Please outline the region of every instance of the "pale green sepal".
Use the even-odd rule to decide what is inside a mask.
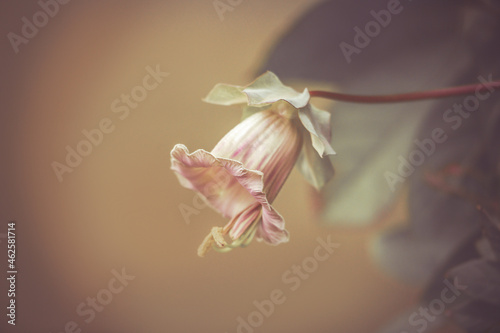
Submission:
[[[232,85],[224,84],[217,84],[208,94],[202,101],[213,104],[223,105],[246,104],[248,103],[248,99],[246,95],[242,91],[242,87]]]
[[[307,181],[309,183],[319,191],[333,176],[335,172],[333,166],[329,157],[320,157],[312,144],[310,136],[306,135],[305,134],[304,139],[303,147],[295,165]]]
[[[310,97],[308,90],[306,88],[301,94],[292,88],[284,85],[274,73],[268,71],[260,76],[252,83],[242,90],[248,97],[248,105],[253,106],[260,106],[264,104],[271,104],[280,100],[286,101],[296,108],[302,108],[308,104]]]
[[[299,110],[299,117],[303,125],[310,134],[312,142],[312,146],[316,149],[317,153],[322,157],[335,154],[335,152],[331,146],[330,142],[331,138],[330,117],[331,117],[330,113],[316,108],[310,104],[308,104]]]

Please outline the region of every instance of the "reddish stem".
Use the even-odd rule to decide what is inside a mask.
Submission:
[[[500,81],[493,81],[485,83],[468,85],[441,89],[426,91],[408,93],[389,95],[358,95],[321,91],[310,91],[310,97],[320,97],[344,102],[361,103],[391,103],[412,101],[447,97],[459,95],[464,95],[478,92],[486,89],[495,88],[500,88]]]

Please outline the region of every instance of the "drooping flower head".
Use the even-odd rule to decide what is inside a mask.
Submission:
[[[333,176],[333,168],[327,155],[335,153],[330,144],[330,114],[309,104],[310,95],[307,89],[300,93],[289,87],[283,85],[275,74],[267,72],[245,87],[222,84],[216,85],[204,100],[209,103],[224,105],[243,104],[245,119],[224,136],[211,152],[200,149],[190,153],[184,145],[179,144],[174,147],[171,153],[171,167],[175,172],[182,186],[198,192],[207,203],[230,221],[223,227],[214,227],[197,250],[201,257],[212,247],[220,251],[226,251],[235,247],[247,245],[254,237],[267,243],[275,245],[288,241],[289,237],[284,225],[284,219],[271,205],[295,164],[311,185],[319,189]],[[226,241],[225,234],[233,241],[229,245]]]

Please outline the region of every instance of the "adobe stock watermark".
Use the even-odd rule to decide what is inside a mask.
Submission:
[[[236,319],[237,324],[236,333],[253,333],[256,329],[264,324],[266,318],[268,318],[274,313],[276,306],[284,304],[287,299],[286,295],[287,291],[292,292],[298,290],[304,281],[310,278],[318,269],[320,262],[324,262],[329,259],[332,254],[340,247],[340,243],[335,243],[331,241],[331,234],[324,239],[318,236],[317,240],[318,244],[314,250],[312,255],[304,258],[299,265],[294,264],[282,274],[281,278],[282,282],[287,288],[278,288],[274,289],[269,293],[269,297],[261,301],[255,300],[252,303],[255,309],[245,316],[238,316]]]
[[[76,307],[76,314],[82,319],[85,324],[89,324],[95,320],[97,313],[101,313],[105,308],[108,305],[112,302],[115,296],[119,294],[128,286],[130,281],[134,280],[136,276],[129,275],[125,272],[125,268],[122,268],[121,272],[114,269],[110,270],[113,276],[108,282],[105,288],[99,290],[94,297],[87,297],[85,301],[80,303]],[[65,323],[65,324],[62,330],[55,332],[58,333],[82,333],[81,323],[72,320]]]
[[[54,18],[59,12],[60,6],[66,4],[71,0],[39,0],[37,3],[41,10],[36,11],[31,17],[31,19],[25,16],[21,17],[22,25],[20,31],[20,35],[13,32],[8,32],[7,37],[10,42],[13,49],[16,54],[19,52],[19,48],[21,44],[27,44],[38,34],[39,30],[46,26],[51,18]]]
[[[459,284],[458,280],[455,277],[454,283],[451,283],[447,278],[443,282],[445,286],[441,291],[440,296],[441,297],[431,300],[426,307],[422,306],[410,315],[408,321],[410,325],[416,329],[418,333],[424,332],[427,328],[429,324],[435,321],[437,317],[441,316],[445,311],[447,306],[454,302],[462,293],[462,291],[467,289],[467,286]],[[410,332],[404,331],[400,333],[408,333]]]
[[[214,0],[213,3],[214,8],[221,22],[224,21],[225,17],[224,16],[227,11],[231,12],[244,1],[242,0]]]
[[[399,0],[389,0],[386,5],[386,9],[382,9],[378,11],[372,10],[369,12],[373,19],[368,22],[364,25],[364,29],[361,29],[358,25],[353,28],[355,33],[354,35],[352,44],[342,41],[339,46],[348,64],[352,63],[352,58],[354,54],[359,55],[363,49],[369,45],[373,39],[380,35],[384,28],[387,28],[391,22],[394,15],[400,14],[404,8]]]
[[[90,155],[97,146],[101,145],[106,134],[112,133],[116,128],[115,123],[110,117],[105,117],[100,120],[95,128],[89,130],[85,129],[81,131],[83,138],[73,146],[67,145],[65,148],[66,151],[65,164],[57,161],[52,161],[51,166],[59,182],[63,182],[63,175],[67,173],[71,173],[82,163],[84,158]],[[160,70],[158,63],[154,69],[149,65],[145,67],[146,74],[142,80],[142,84],[132,87],[129,94],[122,93],[120,97],[113,100],[110,106],[111,112],[115,114],[118,120],[122,121],[129,117],[131,111],[137,108],[141,102],[145,100],[150,92],[157,88],[169,74]]]
[[[420,166],[425,162],[427,158],[434,154],[439,144],[443,143],[449,138],[445,130],[440,127],[436,127],[431,132],[431,136],[422,140],[416,139],[413,141],[416,147],[412,149],[406,158],[401,155],[398,156],[398,160],[397,173],[390,171],[385,171],[384,176],[388,185],[392,192],[395,192],[397,183],[402,183],[415,172],[416,168]],[[464,98],[461,103],[454,103],[452,107],[445,110],[443,114],[443,122],[454,131],[461,127],[464,119],[469,118],[474,112],[478,110],[481,102],[487,100],[496,89],[492,87],[485,87],[485,85],[493,81],[491,73],[486,80],[483,76],[478,76],[478,79],[481,84],[476,90],[474,94],[469,95]]]

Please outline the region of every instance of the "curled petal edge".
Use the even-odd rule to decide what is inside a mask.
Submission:
[[[321,190],[326,183],[334,176],[335,171],[329,156],[321,157],[316,151],[311,142],[311,138],[305,135],[303,146],[297,161],[296,166],[297,168],[309,184],[313,186],[317,190]]]
[[[186,147],[182,144],[178,144],[172,149],[171,156],[172,170],[174,170],[182,186],[196,191],[214,208],[222,214],[226,216],[225,212],[220,209],[213,199],[210,198],[196,182],[196,176],[191,180],[183,176],[187,169],[192,169],[196,172],[200,172],[200,169],[223,167],[228,173],[232,177],[255,199],[255,203],[261,204],[262,212],[261,223],[257,231],[257,239],[261,239],[270,244],[275,245],[288,241],[289,238],[288,233],[284,227],[284,220],[268,201],[264,190],[263,175],[261,171],[246,169],[241,162],[230,159],[217,157],[204,150],[200,149],[190,153]]]
[[[250,84],[244,87],[235,85],[223,84],[217,84],[208,94],[203,100],[208,103],[222,105],[246,104],[249,106],[254,106],[259,107],[267,105],[283,100],[287,102],[297,109],[304,107],[309,103],[310,95],[306,87],[301,94],[292,88],[284,85],[274,73],[268,71],[256,79]]]
[[[299,109],[299,117],[302,124],[310,134],[312,145],[321,158],[327,155],[332,155],[336,154],[330,143],[331,139],[331,133],[330,120],[331,116],[329,112],[318,109],[309,104],[306,107]]]

